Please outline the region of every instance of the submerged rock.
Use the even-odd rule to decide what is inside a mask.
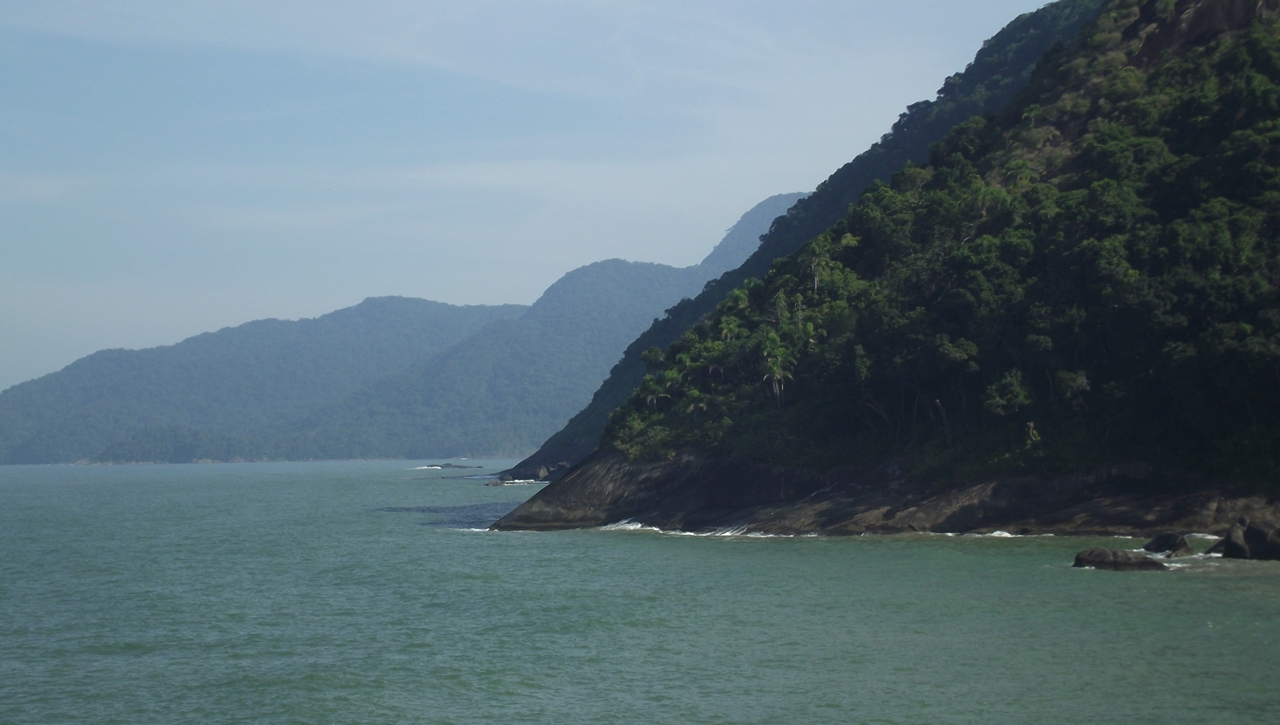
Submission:
[[[1165,531],[1161,533],[1145,545],[1143,549],[1148,552],[1166,554],[1168,558],[1175,558],[1194,555],[1194,551],[1187,541],[1185,537],[1174,532]]]
[[[1140,551],[1112,550],[1108,549],[1095,548],[1081,552],[1076,556],[1073,567],[1080,568],[1091,567],[1097,569],[1124,571],[1167,570],[1166,565],[1148,556]]]

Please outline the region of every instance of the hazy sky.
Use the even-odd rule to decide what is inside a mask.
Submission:
[[[0,0],[0,299],[0,388],[55,370],[96,349],[169,344],[196,333],[259,318],[313,316],[378,295],[408,295],[455,303],[531,302],[560,275],[576,266],[612,257],[686,265],[699,261],[741,213],[771,194],[810,189],[884,133],[907,104],[932,96],[945,76],[963,68],[987,37],[1043,0],[612,1],[608,0],[435,2],[294,0]]]

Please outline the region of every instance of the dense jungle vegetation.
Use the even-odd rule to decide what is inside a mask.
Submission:
[[[1107,462],[1141,460],[1242,480],[1277,480],[1280,470],[1280,38],[1275,22],[1250,22],[1244,29],[1190,36],[1179,22],[1196,5],[1186,0],[1114,0],[1073,45],[1050,53],[1016,101],[994,117],[976,117],[953,129],[924,166],[909,166],[867,192],[843,219],[773,266],[762,280],[748,280],[670,347],[645,353],[651,372],[609,424],[604,444],[639,459],[664,458],[685,447],[768,462],[828,466],[905,458],[918,472],[941,480],[993,472],[1078,470]]]
[[[878,180],[886,180],[908,163],[927,163],[931,146],[941,140],[953,126],[973,116],[994,113],[1012,100],[1028,83],[1037,62],[1049,48],[1073,40],[1086,23],[1095,18],[1105,0],[1058,0],[1036,11],[1017,17],[984,44],[968,67],[946,79],[935,98],[910,105],[878,143],[838,169],[809,196],[801,200],[774,221],[753,254],[741,265],[707,284],[701,294],[677,304],[632,343],[587,406],[516,470],[521,476],[533,476],[540,465],[552,466],[562,461],[576,462],[597,448],[612,411],[623,404],[640,383],[647,370],[642,354],[652,346],[665,347],[695,325],[734,289],[748,279],[765,275],[774,259],[796,252],[804,243],[842,218],[869,185]]]

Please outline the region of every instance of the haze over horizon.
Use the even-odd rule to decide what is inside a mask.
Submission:
[[[0,389],[54,371],[99,348],[156,346],[251,319],[313,317],[373,296],[404,295],[460,304],[530,303],[559,276],[578,266],[613,257],[683,266],[697,263],[747,208],[773,194],[810,188],[885,133],[907,104],[931,97],[946,76],[963,68],[987,37],[1043,0],[802,2],[790,4],[565,2],[376,3],[203,1],[161,6],[136,0],[23,2],[0,0],[0,51],[10,72],[0,79],[0,209],[7,223],[0,239]]]

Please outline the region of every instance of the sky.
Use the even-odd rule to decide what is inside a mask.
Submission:
[[[230,0],[0,0],[0,276],[0,389],[52,372],[98,349],[152,347],[253,319],[314,317],[372,296],[403,295],[459,304],[530,303],[563,273],[609,257],[686,266],[699,262],[745,210],[772,194],[809,190],[884,134],[907,104],[933,96],[945,77],[964,68],[987,37],[1044,0],[650,0],[436,1]]]

